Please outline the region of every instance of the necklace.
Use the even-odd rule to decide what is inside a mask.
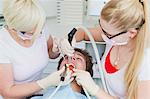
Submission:
[[[118,63],[120,59],[119,52],[120,52],[119,47],[118,45],[118,49],[117,52],[118,50],[117,55],[115,62],[114,63],[114,67],[118,68]]]

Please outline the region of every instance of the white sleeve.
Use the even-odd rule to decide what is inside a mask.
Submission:
[[[150,47],[149,50],[148,48],[144,54],[144,58],[140,68],[139,77],[139,79],[140,81],[145,80],[150,80]]]
[[[50,36],[50,30],[47,25],[45,25],[42,31],[42,34],[43,32],[46,38],[46,40],[48,40]]]
[[[0,48],[0,63],[11,63],[9,58],[8,55],[6,55],[5,51],[4,53],[4,48]]]

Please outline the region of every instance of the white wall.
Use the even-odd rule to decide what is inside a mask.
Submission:
[[[57,7],[56,3],[57,5],[56,0],[38,0],[42,3],[41,4],[43,7],[46,13],[47,17],[52,17],[56,16],[57,12]]]
[[[45,10],[48,17],[56,16],[56,0],[38,0],[42,3],[41,4]],[[0,14],[2,14],[2,1],[4,0],[0,0]]]
[[[2,0],[0,0],[0,14],[2,14]]]
[[[95,16],[99,16],[100,14],[100,12],[105,4],[109,1],[111,0],[88,0],[88,5],[87,3],[88,8],[87,6],[88,10],[87,8],[87,14],[90,15]]]

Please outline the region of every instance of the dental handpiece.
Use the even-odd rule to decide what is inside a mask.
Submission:
[[[68,35],[68,40],[71,46],[72,46],[72,43],[71,43],[75,34],[77,30],[76,28],[75,29],[74,27]]]
[[[71,43],[75,34],[77,30],[76,28],[73,28],[69,34],[68,35],[68,40],[71,46],[72,46],[72,43]],[[73,58],[69,57],[68,58],[69,63],[71,63],[72,59]]]
[[[65,69],[63,73],[62,72],[60,80],[63,81],[65,80],[65,78],[67,71],[67,67],[65,63]]]

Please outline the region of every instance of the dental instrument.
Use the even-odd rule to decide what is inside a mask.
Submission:
[[[91,98],[86,89],[83,87],[83,89],[88,99],[92,99]]]
[[[72,46],[72,43],[71,43],[75,34],[77,30],[78,29],[73,28],[69,34],[68,35],[68,40],[71,46]],[[68,57],[69,64],[70,62],[71,64],[71,61],[72,57]]]
[[[101,76],[102,84],[103,87],[105,92],[109,93],[106,85],[106,81],[104,75],[104,71],[103,73],[104,70],[102,66],[100,61],[100,57],[99,54],[98,49],[95,42],[93,37],[87,28],[81,25],[76,27],[78,29],[79,28],[83,29],[89,38],[91,42],[92,46],[93,47],[96,58],[98,66],[99,66],[100,76]],[[102,44],[103,44],[103,43],[102,42]]]
[[[50,95],[48,99],[52,99],[52,98],[60,88],[63,84],[64,81],[67,80],[70,82],[69,80],[71,79],[71,75],[67,75],[67,68],[69,68],[69,69],[73,74],[74,71],[73,70],[74,66],[71,64],[72,60],[72,57],[68,57],[68,64],[65,64],[65,69],[61,76],[60,81],[61,81],[59,85],[57,87],[55,91]],[[68,35],[68,40],[71,46],[72,46],[72,43],[71,43],[73,39],[73,35],[74,36],[76,31],[78,30],[74,28],[73,29]],[[62,54],[63,54],[63,53],[62,52]],[[63,56],[64,58],[64,55]]]
[[[63,87],[63,83],[65,80],[68,81],[68,85],[71,81],[70,82],[71,76],[71,75],[74,71],[73,72],[74,66],[70,64],[65,64],[65,70],[62,74],[60,80],[61,82],[60,83],[51,95],[47,97],[49,98],[46,99],[52,99],[52,98],[60,88],[62,85]],[[68,73],[67,75],[67,69],[72,73],[70,74]]]
[[[75,34],[77,30],[76,28],[75,29],[74,27],[68,35],[68,40],[71,46],[72,46],[72,43],[71,43]]]
[[[65,79],[65,78],[67,71],[67,67],[65,63],[65,69],[61,76],[60,81],[64,81]]]
[[[47,99],[52,99],[52,98],[60,88],[63,84],[63,81],[60,82],[60,83],[56,88],[53,93],[49,96],[48,97]]]

